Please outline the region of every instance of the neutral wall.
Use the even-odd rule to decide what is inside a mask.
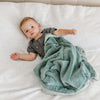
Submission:
[[[0,2],[7,2],[5,1],[10,2],[37,2],[51,4],[60,4],[58,5],[62,4],[66,4],[77,5],[92,6],[100,6],[100,0],[0,0]]]

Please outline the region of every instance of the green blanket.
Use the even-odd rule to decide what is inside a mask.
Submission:
[[[45,38],[45,55],[41,62],[35,67],[34,71],[37,77],[39,78],[42,85],[45,91],[50,94],[54,95],[58,94],[71,95],[76,93],[83,89],[83,88],[87,86],[87,84],[92,78],[96,78],[96,73],[92,66],[90,65],[85,56],[85,53],[83,49],[77,46],[75,46],[71,43],[62,37],[55,36],[50,33],[48,33]]]

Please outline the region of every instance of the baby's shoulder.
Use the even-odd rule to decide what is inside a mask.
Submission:
[[[49,28],[44,28],[41,33],[54,33],[52,32],[58,29],[54,27],[53,27],[47,27]]]

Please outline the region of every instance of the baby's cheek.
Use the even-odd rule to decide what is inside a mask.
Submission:
[[[30,33],[29,33],[25,35],[28,37],[30,37]]]
[[[37,29],[35,26],[33,30],[35,33]]]
[[[37,31],[38,32],[40,32],[39,28]]]
[[[35,32],[38,32],[39,30],[38,26],[37,28],[36,26],[34,29]]]

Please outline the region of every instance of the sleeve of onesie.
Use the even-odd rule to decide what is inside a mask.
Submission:
[[[51,28],[46,28],[41,32],[44,33],[52,33],[52,35],[54,31],[58,29],[53,27],[54,28],[49,27]]]
[[[31,40],[29,43],[28,49],[27,47],[27,52],[31,53],[30,52],[38,54],[37,53],[35,49],[34,49],[32,45],[33,45]]]

